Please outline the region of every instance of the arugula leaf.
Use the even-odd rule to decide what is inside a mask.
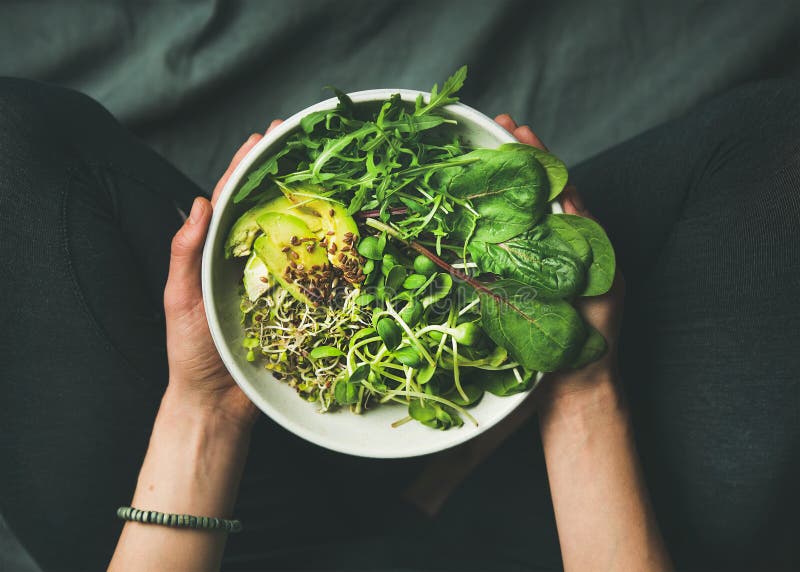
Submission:
[[[514,280],[500,280],[488,286],[487,291],[478,291],[481,302],[481,323],[486,334],[496,343],[506,348],[513,359],[527,369],[537,371],[550,372],[566,366],[573,360],[583,346],[587,333],[583,322],[576,310],[565,300],[539,300],[533,288]]]
[[[234,196],[233,202],[238,203],[245,199],[252,191],[259,187],[265,178],[269,175],[275,175],[278,171],[278,161],[292,150],[291,146],[286,146],[270,157],[255,170],[249,174],[246,181]]]
[[[467,76],[467,65],[460,68],[451,76],[446,80],[442,87],[441,91],[438,90],[438,85],[435,84],[432,89],[428,104],[416,110],[415,115],[419,116],[424,115],[438,108],[448,104],[457,102],[458,98],[453,95],[461,89]]]

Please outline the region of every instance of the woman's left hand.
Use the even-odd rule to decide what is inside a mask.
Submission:
[[[257,409],[238,387],[226,369],[214,345],[207,322],[201,287],[201,268],[202,252],[214,205],[222,189],[238,164],[261,138],[262,134],[253,134],[239,149],[216,186],[211,201],[201,197],[195,199],[189,216],[172,241],[169,274],[164,295],[165,314],[167,327],[167,347],[170,377],[167,395],[175,405],[212,414],[220,414],[227,420],[248,429],[257,417]],[[272,122],[267,132],[280,124],[280,119]]]

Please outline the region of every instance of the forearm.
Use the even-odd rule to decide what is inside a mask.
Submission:
[[[604,375],[590,381],[581,391],[554,396],[545,400],[540,415],[540,427],[565,570],[665,570],[671,567],[649,500],[636,452],[629,418],[619,392],[610,376]]]
[[[247,452],[249,430],[213,412],[201,410],[183,403],[179,396],[168,390],[161,404],[131,505],[144,510],[230,518]],[[226,533],[171,528],[152,524],[128,522],[124,528],[111,563],[111,570],[143,569],[196,570],[218,569],[226,539]]]

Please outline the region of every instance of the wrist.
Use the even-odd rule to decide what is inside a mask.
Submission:
[[[572,372],[561,372],[546,380],[539,397],[538,408],[543,419],[593,415],[621,411],[624,405],[623,395],[615,369],[601,364]]]
[[[140,509],[230,518],[241,473],[246,459],[250,436],[250,430],[232,422],[213,409],[198,407],[181,399],[179,394],[169,390],[165,394],[155,422],[146,457],[139,478],[132,505]]]
[[[258,409],[242,392],[232,380],[222,388],[197,388],[195,383],[171,378],[161,402],[159,415],[196,419],[210,425],[226,429],[230,433],[236,431],[249,434],[258,416]]]

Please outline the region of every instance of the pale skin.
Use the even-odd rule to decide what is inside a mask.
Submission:
[[[624,284],[619,273],[609,294],[581,301],[579,308],[585,318],[605,336],[611,348],[604,358],[582,369],[551,375],[528,401],[528,409],[537,409],[563,561],[566,570],[667,570],[672,568],[647,495],[616,370],[616,342],[622,310]],[[205,317],[200,281],[201,254],[214,204],[236,165],[263,136],[255,133],[239,149],[215,189],[211,201],[198,197],[188,218],[173,240],[169,276],[164,296],[170,378],[153,430],[131,505],[141,509],[230,518],[248,449],[250,430],[259,413],[230,377],[215,349]],[[217,570],[220,564],[227,535],[129,522],[125,525],[110,565],[110,570]],[[495,120],[523,143],[545,148],[528,126],[518,126],[509,115],[500,115]],[[562,205],[566,213],[590,216],[573,187],[562,193]],[[469,468],[483,457],[481,450],[502,438],[497,431],[488,435],[470,454]],[[512,429],[519,424],[512,419],[505,426]],[[444,502],[438,497],[431,504]]]

